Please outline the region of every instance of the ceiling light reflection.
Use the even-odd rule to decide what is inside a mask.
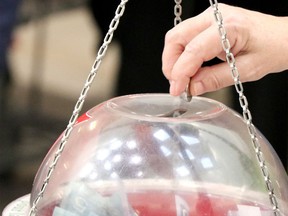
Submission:
[[[200,143],[199,139],[194,137],[190,136],[181,135],[181,137],[188,145],[192,145]]]
[[[136,165],[141,163],[142,161],[142,157],[138,155],[133,155],[132,157],[131,155],[130,162],[130,163],[135,164],[136,164]]]
[[[161,129],[157,131],[152,135],[159,140],[163,141],[167,140],[170,136],[167,132],[162,129]]]
[[[114,163],[117,163],[121,161],[122,159],[122,155],[118,154],[114,156],[112,160]]]
[[[106,159],[110,154],[110,150],[106,149],[101,149],[99,150],[98,151],[96,157],[96,159],[102,161]]]
[[[126,144],[129,149],[134,149],[138,146],[137,145],[136,141],[132,140],[134,141],[128,141],[127,144]]]
[[[123,144],[122,141],[116,138],[112,140],[111,139],[110,149],[112,150],[116,150],[120,148],[121,148],[122,144]]]
[[[210,158],[208,157],[203,158],[201,159],[201,163],[204,169],[205,168],[206,169],[214,167],[213,166],[213,164]]]
[[[168,156],[171,155],[172,152],[166,147],[162,145],[161,144],[160,148],[164,155],[164,156]]]
[[[191,151],[187,149],[185,149],[185,151],[187,155],[190,160],[194,160],[195,158],[195,157]]]
[[[188,169],[184,166],[181,166],[176,168],[176,172],[181,176],[184,177],[189,175],[190,173]]]

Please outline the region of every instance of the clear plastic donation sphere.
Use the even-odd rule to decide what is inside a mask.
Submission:
[[[246,124],[241,116],[221,103],[202,97],[193,97],[192,102],[187,103],[177,97],[173,97],[167,94],[142,94],[114,98],[95,107],[79,118],[72,131],[43,196],[38,205],[36,215],[41,216],[196,216],[274,216],[273,210],[264,180]],[[288,182],[286,173],[278,157],[269,143],[259,131],[258,138],[270,174],[281,215],[288,216]],[[35,178],[30,200],[30,206],[39,192],[60,143],[61,135],[45,158]]]

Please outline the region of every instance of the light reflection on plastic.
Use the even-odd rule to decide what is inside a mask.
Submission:
[[[190,150],[186,149],[185,151],[190,160],[194,160],[195,158],[195,157]]]
[[[139,177],[143,176],[143,172],[141,171],[140,170],[137,174],[138,178]]]
[[[204,158],[202,158],[201,161],[202,166],[206,169],[208,168],[212,168],[213,166],[213,164],[210,158],[206,157]]]
[[[190,173],[188,169],[184,166],[183,166],[176,168],[176,172],[181,176],[188,176]]]
[[[184,159],[182,152],[178,152],[178,156],[182,159]]]
[[[110,150],[106,149],[100,149],[97,154],[96,159],[101,161],[106,159],[110,154]]]
[[[89,126],[89,130],[93,131],[96,127],[97,125],[97,121],[92,121],[94,122],[91,122]]]
[[[121,161],[122,159],[122,155],[118,154],[114,156],[112,160],[114,163],[117,163]]]
[[[69,163],[63,163],[63,166],[65,170],[67,170],[69,166]]]
[[[161,129],[157,131],[152,135],[159,140],[163,141],[167,140],[170,136],[167,132],[162,129]]]
[[[137,147],[137,143],[133,140],[134,141],[128,141],[127,144],[126,144],[129,149],[135,149]]]
[[[118,174],[116,172],[112,172],[114,173],[111,173],[110,177],[114,179],[117,179],[118,178]]]
[[[111,170],[112,168],[112,164],[108,161],[106,161],[104,165],[104,169],[107,170]]]
[[[193,137],[189,136],[181,135],[181,137],[188,145],[192,145],[200,143],[198,138]]]
[[[171,151],[166,147],[162,145],[161,147],[160,145],[160,148],[164,155],[167,156],[171,155]]]
[[[80,173],[80,177],[85,177],[89,175],[89,173],[91,173],[92,172],[94,168],[94,164],[92,163],[87,163],[86,166],[83,167]]]
[[[116,150],[120,148],[121,148],[121,147],[123,143],[118,139],[116,138],[111,141],[110,149],[112,150]]]
[[[133,155],[130,160],[131,163],[134,164],[140,164],[142,160],[141,156],[137,155]]]

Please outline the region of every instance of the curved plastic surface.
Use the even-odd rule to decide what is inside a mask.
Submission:
[[[72,132],[48,185],[45,193],[39,204],[37,215],[42,216],[122,216],[157,216],[161,215],[170,216],[205,216],[273,216],[272,208],[251,140],[245,123],[239,115],[222,104],[210,99],[199,97],[194,97],[191,103],[186,103],[176,97],[172,97],[167,94],[145,94],[125,96],[113,99],[96,106],[80,117]],[[272,180],[282,215],[288,215],[288,183],[285,171],[273,149],[259,131],[259,139]],[[61,135],[51,149],[44,160],[36,176],[31,196],[31,203],[35,198],[41,188],[61,139]]]

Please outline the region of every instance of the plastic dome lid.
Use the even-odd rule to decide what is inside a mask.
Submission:
[[[74,127],[50,179],[43,197],[39,202],[37,208],[37,215],[41,216],[82,215],[116,216],[125,215],[152,216],[156,215],[225,216],[261,216],[274,215],[263,177],[247,127],[241,116],[221,103],[202,97],[193,97],[192,103],[185,103],[180,98],[171,96],[167,94],[143,94],[126,96],[115,98],[96,106],[79,118],[77,123]],[[279,203],[280,212],[284,215],[288,215],[288,182],[286,173],[275,152],[263,135],[259,131],[258,138],[274,187],[274,191]],[[61,140],[61,135],[46,156],[35,178],[30,203],[34,201],[40,191]]]

